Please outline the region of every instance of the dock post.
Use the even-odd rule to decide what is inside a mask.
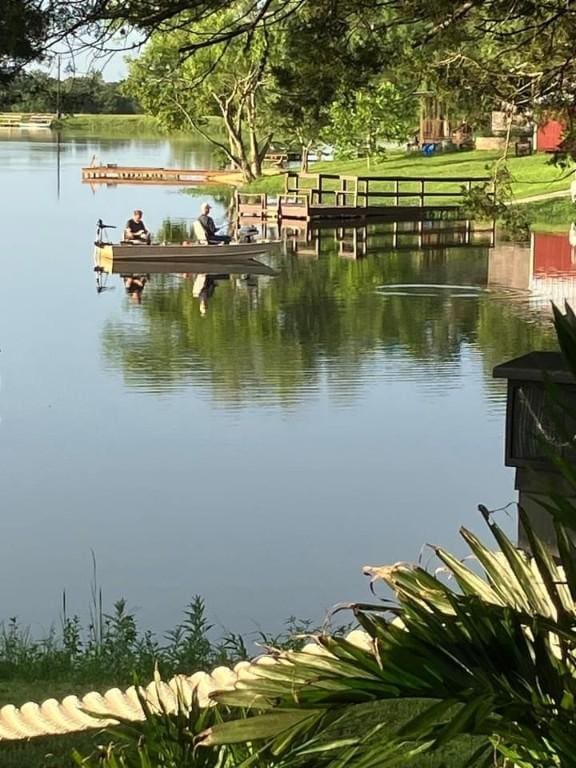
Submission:
[[[424,195],[425,189],[425,179],[421,179],[420,182],[420,207],[424,207],[424,201],[425,193]]]
[[[399,206],[399,202],[400,182],[398,178],[395,181],[395,204],[397,208]]]

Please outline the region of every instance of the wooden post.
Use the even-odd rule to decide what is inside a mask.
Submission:
[[[299,191],[299,174],[294,172],[288,172],[285,176],[285,194],[296,193]],[[296,182],[296,186],[294,188],[290,183],[293,178]]]
[[[395,204],[397,208],[399,205],[399,198],[400,184],[399,179],[395,179]]]
[[[424,207],[424,201],[425,183],[425,179],[422,178],[420,181],[420,207]]]

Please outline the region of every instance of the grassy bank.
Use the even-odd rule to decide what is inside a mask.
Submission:
[[[80,696],[91,690],[104,691],[112,686],[127,687],[136,678],[145,683],[152,679],[155,660],[159,662],[164,679],[179,671],[190,674],[199,669],[209,670],[220,664],[231,665],[247,655],[244,639],[234,633],[214,638],[213,629],[206,619],[203,601],[197,596],[185,611],[182,622],[159,638],[138,628],[134,615],[127,611],[123,601],[119,601],[108,615],[99,606],[99,597],[95,596],[90,624],[84,628],[76,617],[60,620],[60,630],[52,630],[46,638],[33,640],[27,629],[13,620],[0,625],[0,706],[8,704],[19,706],[28,701],[42,702],[48,698],[61,699],[72,693]],[[109,740],[109,735],[99,731],[0,743],[0,768],[73,768],[71,756],[73,748],[87,756]],[[377,723],[384,723],[384,731],[393,732],[417,712],[420,706],[419,702],[391,702],[362,706],[351,720],[343,736]],[[403,768],[463,768],[476,745],[465,740],[434,757],[404,764]],[[290,619],[281,633],[275,636],[260,634],[256,639],[265,645],[276,647],[301,647],[303,633],[315,631],[310,622]]]
[[[531,224],[531,228],[537,231],[558,231],[567,232],[572,222],[576,220],[576,207],[571,201],[569,197],[566,197],[522,204],[521,209],[526,215]]]
[[[428,158],[418,154],[392,153],[384,160],[373,163],[368,170],[366,160],[338,161],[330,161],[313,164],[313,172],[324,173],[377,176],[456,177],[476,177],[488,175],[491,164],[500,157],[498,152],[472,151],[468,152],[439,154]],[[550,163],[550,155],[535,154],[530,156],[510,159],[509,166],[514,180],[513,191],[517,198],[529,197],[567,189],[570,185],[571,179],[565,170],[560,169]],[[284,190],[284,179],[282,174],[261,179],[245,187],[245,191],[277,193]]]
[[[169,136],[182,139],[197,136],[189,131],[167,131],[161,127],[154,117],[143,114],[78,114],[64,117],[55,127],[59,128],[65,133],[96,137],[103,136],[115,136],[120,138],[139,137]],[[222,121],[217,118],[209,117],[206,122],[211,134],[221,136],[223,128]]]
[[[161,135],[162,131],[155,119],[151,116],[139,114],[128,115],[108,114],[79,114],[64,117],[57,126],[65,133],[71,133],[95,136],[103,136],[112,135],[122,137],[128,137],[138,135]]]

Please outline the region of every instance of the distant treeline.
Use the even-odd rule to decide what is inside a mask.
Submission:
[[[102,113],[111,114],[133,114],[141,111],[136,101],[122,92],[122,82],[105,82],[100,73],[91,73],[85,76],[69,77],[62,79],[59,87],[57,78],[37,70],[18,74],[7,86],[0,86],[0,111],[56,113],[59,108],[62,115],[83,113],[96,114]]]

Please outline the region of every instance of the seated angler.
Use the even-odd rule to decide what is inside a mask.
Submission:
[[[151,234],[146,228],[142,218],[142,211],[138,209],[134,210],[132,218],[127,221],[124,233],[124,240],[130,242],[149,244],[151,243]]]
[[[220,244],[218,243],[230,244],[231,238],[227,235],[218,235],[217,233],[220,228],[215,226],[214,221],[210,215],[211,205],[205,201],[201,207],[201,213],[198,219],[206,235],[206,240],[208,244]]]

